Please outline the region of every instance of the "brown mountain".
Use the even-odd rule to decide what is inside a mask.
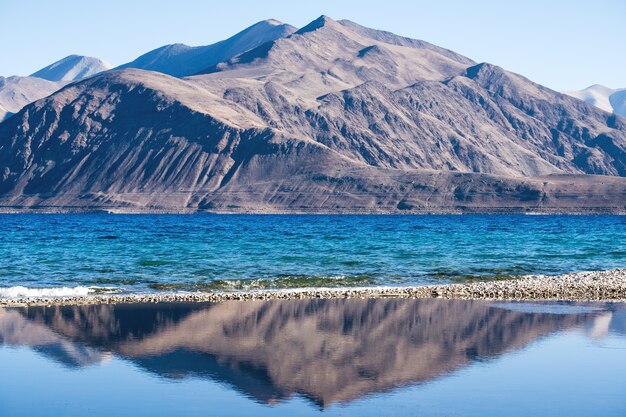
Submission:
[[[181,79],[149,71],[135,70],[114,71],[74,84],[30,106],[0,125],[0,206],[5,210],[80,210],[101,209],[139,211],[350,211],[354,212],[507,211],[623,212],[626,208],[626,120],[489,64],[477,64],[467,58],[427,43],[323,17],[292,34],[266,43],[205,70],[202,74]]]

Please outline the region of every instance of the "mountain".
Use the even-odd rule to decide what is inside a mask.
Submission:
[[[162,72],[176,76],[192,75],[207,67],[246,51],[268,41],[291,34],[297,29],[275,20],[268,20],[257,23],[228,39],[208,46],[192,47],[181,44],[168,45],[147,53],[130,63],[121,66],[118,68],[136,68]],[[75,55],[70,55],[37,71],[29,77],[0,77],[0,122],[12,114],[16,113],[27,104],[51,94],[69,82],[77,81],[111,69],[111,65],[97,58]]]
[[[611,113],[613,112],[613,108],[610,102],[609,98],[616,90],[597,84],[595,84],[585,89],[577,91],[569,91],[564,93],[574,97],[575,97],[599,108],[603,110]]]
[[[241,53],[254,48],[266,42],[289,35],[297,30],[293,27],[274,20],[265,20],[247,28],[228,39],[206,46],[193,47],[182,44],[167,45],[149,52],[126,64],[120,66],[116,69],[132,68],[156,71],[178,77],[193,75],[208,67],[230,58]]]
[[[110,65],[96,58],[87,57],[75,55],[71,55],[44,68],[27,77],[16,76],[6,77],[0,77],[0,122],[12,114],[16,113],[28,104],[54,93],[69,82],[79,80],[110,69]]]
[[[47,96],[58,90],[64,84],[33,77],[25,77],[13,76],[11,77],[0,77],[0,122],[12,114],[16,113],[27,104]]]
[[[32,74],[31,77],[35,77],[57,82],[61,81],[70,82],[80,80],[111,69],[111,65],[97,58],[75,55],[70,55],[54,63],[47,66]]]
[[[476,62],[443,48],[323,16],[289,36],[281,37],[202,70],[202,74],[181,79],[150,71],[127,69],[104,73],[72,85],[29,106],[0,125],[0,206],[7,210],[241,211],[272,212],[294,211],[319,212],[452,212],[494,211],[623,212],[626,208],[626,121],[576,99],[551,90],[491,64]]]
[[[565,92],[565,94],[575,97],[608,112],[617,114],[626,117],[626,89],[613,89],[597,84],[582,90]]]

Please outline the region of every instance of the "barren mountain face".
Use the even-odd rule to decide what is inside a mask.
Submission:
[[[626,210],[626,126],[623,119],[489,64],[477,64],[457,54],[422,41],[412,40],[323,16],[293,34],[282,36],[203,70],[202,74],[181,79],[148,71],[122,70],[100,75],[68,87],[50,97],[33,104],[0,125],[0,205],[5,209],[71,210],[106,209],[138,211],[349,211],[353,212],[512,211],[620,212]]]

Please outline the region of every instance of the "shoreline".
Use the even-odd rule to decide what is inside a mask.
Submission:
[[[530,275],[515,279],[496,281],[487,281],[457,284],[433,285],[410,287],[369,287],[311,288],[227,292],[195,292],[132,294],[109,294],[57,297],[23,297],[8,299],[0,299],[0,307],[119,304],[185,302],[208,302],[307,299],[374,298],[390,297],[419,299],[432,298],[448,299],[528,301],[533,300],[574,301],[607,301],[626,302],[626,268],[617,270],[580,272],[552,276],[542,275]]]
[[[215,215],[366,215],[397,215],[401,216],[408,215],[422,216],[435,215],[527,215],[550,216],[594,216],[598,215],[617,216],[626,216],[626,209],[611,207],[599,207],[593,208],[581,207],[564,209],[556,207],[525,207],[521,206],[507,207],[467,207],[463,206],[437,207],[426,207],[407,210],[397,209],[331,209],[327,210],[319,209],[304,210],[300,209],[244,209],[240,210],[216,209],[209,210],[197,209],[175,208],[171,209],[139,208],[78,208],[55,207],[49,208],[12,208],[0,205],[0,215],[16,215],[33,214],[48,215],[71,214],[136,215],[196,215],[200,214]]]

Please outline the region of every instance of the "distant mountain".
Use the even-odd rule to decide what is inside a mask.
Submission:
[[[626,89],[613,89],[597,84],[582,90],[565,92],[565,94],[575,97],[608,112],[617,114],[626,117]]]
[[[610,103],[613,108],[614,113],[622,116],[626,117],[626,89],[619,89],[614,92],[609,98]]]
[[[70,55],[32,74],[31,76],[53,81],[69,82],[83,79],[113,68],[111,65],[97,58],[75,55]]]
[[[87,57],[75,55],[71,55],[44,68],[27,77],[16,76],[6,77],[0,77],[0,122],[12,114],[16,113],[28,104],[54,93],[69,82],[76,81],[96,74],[111,68],[111,66],[96,58]]]
[[[178,77],[193,75],[208,67],[229,59],[236,55],[256,47],[266,42],[287,36],[296,31],[295,27],[273,20],[265,20],[247,28],[228,39],[206,46],[193,47],[182,44],[167,45],[149,52],[126,64],[117,67],[116,69],[133,68],[156,71]]]
[[[203,74],[180,79],[150,71],[128,69],[104,73],[75,84],[29,106],[0,125],[0,204],[4,209],[73,210],[180,211],[434,212],[512,211],[621,212],[626,210],[626,122],[582,101],[551,90],[491,64],[476,62],[441,47],[323,16],[289,36],[280,37],[203,70]]]
[[[274,20],[268,20],[257,23],[226,40],[207,46],[193,47],[181,44],[168,45],[145,54],[130,63],[121,66],[118,68],[137,68],[161,72],[177,76],[192,75],[210,66],[253,48],[261,44],[293,33],[296,28]],[[53,93],[69,82],[77,81],[111,69],[111,65],[97,58],[75,55],[70,55],[33,73],[30,77],[0,77],[0,122],[30,103]]]
[[[64,83],[51,82],[40,78],[12,76],[13,77],[0,77],[0,122],[12,114],[16,113],[27,104],[47,96],[58,90]]]

